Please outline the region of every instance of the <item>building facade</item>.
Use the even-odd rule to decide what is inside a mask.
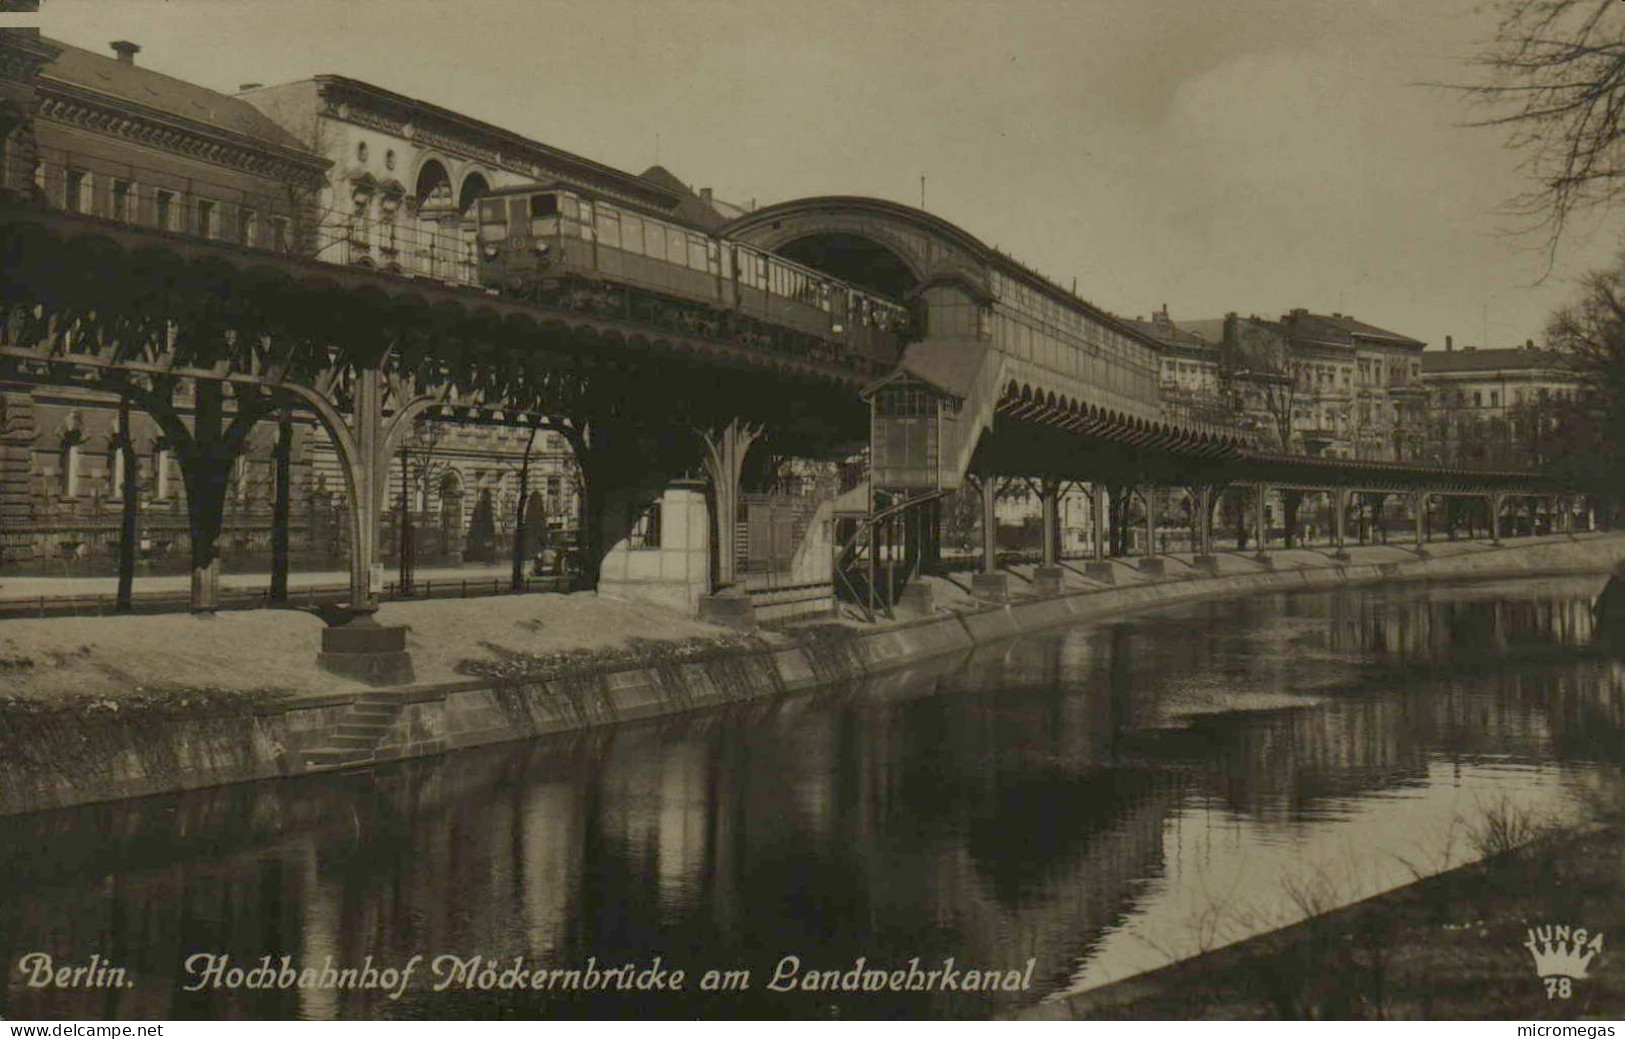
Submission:
[[[674,209],[700,200],[538,145],[531,151],[556,158],[553,166],[494,154],[498,130],[439,110],[414,112],[410,99],[332,76],[279,90],[249,90],[256,103],[163,75],[138,63],[139,45],[120,40],[104,55],[18,30],[0,36],[0,106],[5,190],[69,211],[249,249],[270,250],[457,282],[471,280],[467,208],[486,188],[526,182],[527,177],[594,176],[666,201]],[[101,571],[112,567],[124,494],[115,397],[82,389],[0,385],[0,566]],[[582,486],[572,450],[557,433],[427,422],[418,429],[393,469],[384,544],[391,553],[400,545],[399,528],[410,522],[419,563],[458,562],[471,553],[470,530],[478,526],[474,556],[507,555],[523,483],[531,529],[568,533],[578,525]],[[333,448],[314,420],[298,415],[291,419],[292,551],[296,566],[342,566],[348,505]],[[188,530],[181,471],[155,424],[137,410],[130,416],[139,477],[142,559],[154,566],[183,566]],[[221,545],[227,571],[259,566],[268,552],[277,425],[267,424],[253,432],[233,472]],[[190,386],[176,387],[177,405],[190,399]],[[398,125],[384,115],[404,110],[409,119]]]
[[[1338,314],[1320,315],[1299,308],[1275,320],[1232,313],[1223,318],[1172,322],[1165,305],[1150,321],[1133,323],[1160,347],[1160,384],[1164,397],[1219,410],[1246,429],[1261,449],[1316,456],[1402,461],[1423,458],[1425,453],[1427,393],[1422,381],[1423,342]]]
[[[0,39],[0,67],[6,116],[4,188],[39,202],[98,218],[265,250],[294,251],[299,248],[297,229],[307,225],[327,163],[246,103],[143,67],[136,62],[139,46],[120,40],[106,56],[18,30]],[[181,558],[188,531],[180,470],[156,424],[138,412],[131,415],[131,448],[137,456],[138,481],[126,487],[117,428],[118,399],[83,389],[0,385],[0,563],[11,565],[111,564],[124,496],[138,495],[142,513],[141,552],[146,559]],[[226,553],[253,551],[270,523],[271,449],[279,434],[274,426],[255,431],[233,474],[222,541]],[[295,496],[310,497],[311,422],[294,423],[291,467]],[[309,524],[298,519],[293,537],[307,546],[312,542]],[[175,388],[177,404],[191,399],[189,385]]]
[[[1435,459],[1452,464],[1524,467],[1549,463],[1566,447],[1565,433],[1572,428],[1583,387],[1581,375],[1563,354],[1536,348],[1532,340],[1521,347],[1484,349],[1467,346],[1457,349],[1449,336],[1444,351],[1431,351],[1423,355],[1423,378],[1429,396],[1429,444]]]

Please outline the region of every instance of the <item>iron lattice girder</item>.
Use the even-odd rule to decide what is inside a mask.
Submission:
[[[1267,455],[1249,455],[1232,464],[1232,482],[1267,483],[1272,487],[1319,491],[1339,489],[1359,493],[1406,493],[1419,491],[1460,495],[1496,493],[1542,495],[1572,492],[1576,489],[1559,484],[1541,473],[1516,471],[1481,471],[1409,463]]]
[[[699,357],[709,366],[771,372],[779,378],[855,392],[871,373],[755,350],[733,343],[649,327],[619,318],[504,299],[426,279],[344,267],[125,225],[95,217],[39,209],[13,201],[0,201],[0,294],[11,303],[37,304],[82,318],[108,312],[110,321],[160,323],[178,318],[183,324],[241,329],[244,346],[266,331],[302,340],[311,362],[328,361],[326,343],[343,343],[350,352],[381,354],[396,345],[405,359],[432,359],[523,372],[539,351],[559,355],[596,353],[606,345],[633,355],[649,352],[678,357]],[[246,359],[214,342],[211,359],[240,367]]]
[[[1165,451],[1171,454],[1207,458],[1236,452],[1235,445],[1209,434],[1188,432],[1158,423],[1128,420],[1096,410],[1077,412],[1043,400],[1014,397],[1007,394],[999,403],[998,410],[1008,418],[1041,426],[1056,432],[1102,440],[1141,450]]]

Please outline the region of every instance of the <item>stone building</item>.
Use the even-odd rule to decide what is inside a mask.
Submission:
[[[467,285],[476,284],[474,203],[488,191],[530,184],[564,183],[607,199],[663,210],[686,223],[711,229],[725,222],[727,208],[711,199],[709,190],[694,192],[661,166],[635,176],[459,113],[342,75],[321,75],[282,85],[243,84],[236,96],[330,162],[330,172],[319,193],[312,251],[320,259]],[[501,555],[516,515],[528,430],[437,423],[419,433],[421,460],[411,452],[392,469],[390,501],[400,502],[404,482],[420,560],[451,562],[467,552],[482,557],[485,548],[465,543],[482,500],[491,501]],[[570,446],[558,434],[539,433],[531,451],[526,512],[552,532],[574,530],[579,524],[580,478]],[[312,459],[317,486],[340,487],[336,457],[321,450]],[[385,519],[384,548],[393,552],[401,512],[397,505]]]
[[[17,30],[0,37],[0,82],[6,191],[97,218],[217,240],[252,249],[297,250],[327,164],[249,104],[145,68],[137,62],[138,45],[120,40],[107,56]],[[0,562],[9,566],[111,562],[123,497],[138,493],[143,513],[142,554],[151,561],[182,553],[188,530],[180,472],[155,424],[137,411],[131,418],[139,475],[135,489],[123,485],[116,431],[117,398],[80,389],[0,384]],[[272,428],[257,430],[234,472],[222,544],[226,554],[252,552],[269,528]],[[296,496],[310,496],[311,422],[299,422],[294,432],[292,472]],[[296,520],[295,542],[309,544],[312,532],[305,520]],[[176,402],[189,399],[189,387],[180,386]]]
[[[1299,308],[1275,320],[1232,313],[1223,318],[1172,322],[1165,306],[1149,321],[1134,324],[1160,347],[1163,396],[1224,412],[1250,430],[1261,447],[1290,453],[1382,460],[1409,460],[1424,456],[1426,394],[1421,378],[1422,342],[1339,314],[1319,315]]]
[[[641,176],[619,171],[448,110],[341,76],[322,76],[273,88],[246,83],[235,97],[161,74],[138,62],[139,45],[117,41],[105,55],[15,29],[0,34],[0,125],[4,189],[59,208],[184,235],[468,285],[474,281],[472,204],[488,189],[561,181],[602,195],[660,209],[697,226],[718,227],[730,210],[657,166]],[[117,399],[83,390],[0,385],[0,566],[111,567],[123,491],[115,439]],[[525,513],[537,528],[566,533],[579,526],[581,479],[568,443],[556,433],[428,421],[419,428],[392,468],[383,548],[396,551],[403,510],[409,514],[419,563],[461,561],[477,514],[489,516],[495,555],[506,555],[520,507],[521,468],[528,471]],[[335,454],[315,421],[297,414],[292,421],[292,547],[296,567],[341,564],[347,506]],[[143,558],[181,562],[187,536],[183,481],[155,425],[137,411],[131,418],[139,455]],[[227,570],[257,566],[269,540],[274,425],[255,431],[234,475],[222,545]]]
[[[1561,449],[1563,426],[1583,387],[1580,375],[1562,353],[1538,348],[1529,340],[1522,347],[1482,349],[1470,346],[1457,349],[1449,336],[1444,350],[1423,353],[1423,380],[1429,395],[1429,442],[1432,455],[1440,461],[1461,464],[1528,466],[1549,462],[1554,452]]]

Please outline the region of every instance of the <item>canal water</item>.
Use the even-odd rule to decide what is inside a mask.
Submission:
[[[470,752],[363,773],[248,785],[0,820],[0,959],[11,968],[0,1011],[6,1018],[189,1017],[971,1017],[1005,1013],[1153,968],[1478,857],[1487,818],[1577,822],[1618,796],[1625,745],[1625,666],[1593,643],[1589,606],[1603,578],[1364,588],[1199,603],[1005,643],[867,685],[695,717]],[[38,952],[111,986],[34,988],[18,964]],[[904,971],[874,991],[803,991],[805,978],[858,981],[866,970]],[[517,960],[527,981],[575,969],[575,991],[502,988]],[[962,991],[889,991],[914,961]],[[618,984],[671,980],[682,969],[680,989],[618,991]],[[1016,991],[966,992],[969,970]],[[422,955],[402,993],[388,991],[388,973],[404,969]],[[232,976],[270,956],[273,971]],[[348,987],[321,972],[355,970]]]

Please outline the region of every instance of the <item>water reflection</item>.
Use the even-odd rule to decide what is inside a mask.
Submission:
[[[1102,982],[1281,923],[1306,896],[1356,898],[1470,854],[1461,827],[1495,797],[1573,816],[1625,759],[1625,668],[1591,648],[1589,601],[1599,581],[1355,590],[1206,604],[989,648],[865,687],[660,724],[470,753],[363,774],[237,787],[0,821],[0,870],[11,896],[0,907],[0,961],[38,950],[75,964],[95,953],[130,969],[135,988],[89,992],[29,989],[14,972],[4,993],[5,1017],[859,1016],[974,1016]],[[183,960],[197,952],[227,953],[245,967],[263,955],[293,955],[302,965],[403,965],[415,954],[524,958],[534,966],[649,962],[655,954],[691,973],[684,995],[431,992],[421,982],[396,1003],[377,991],[184,991]],[[955,957],[959,965],[1014,970],[1036,960],[1030,993],[767,993],[774,964],[788,953],[821,970]],[[699,993],[700,971],[743,967],[754,972],[750,992]]]

